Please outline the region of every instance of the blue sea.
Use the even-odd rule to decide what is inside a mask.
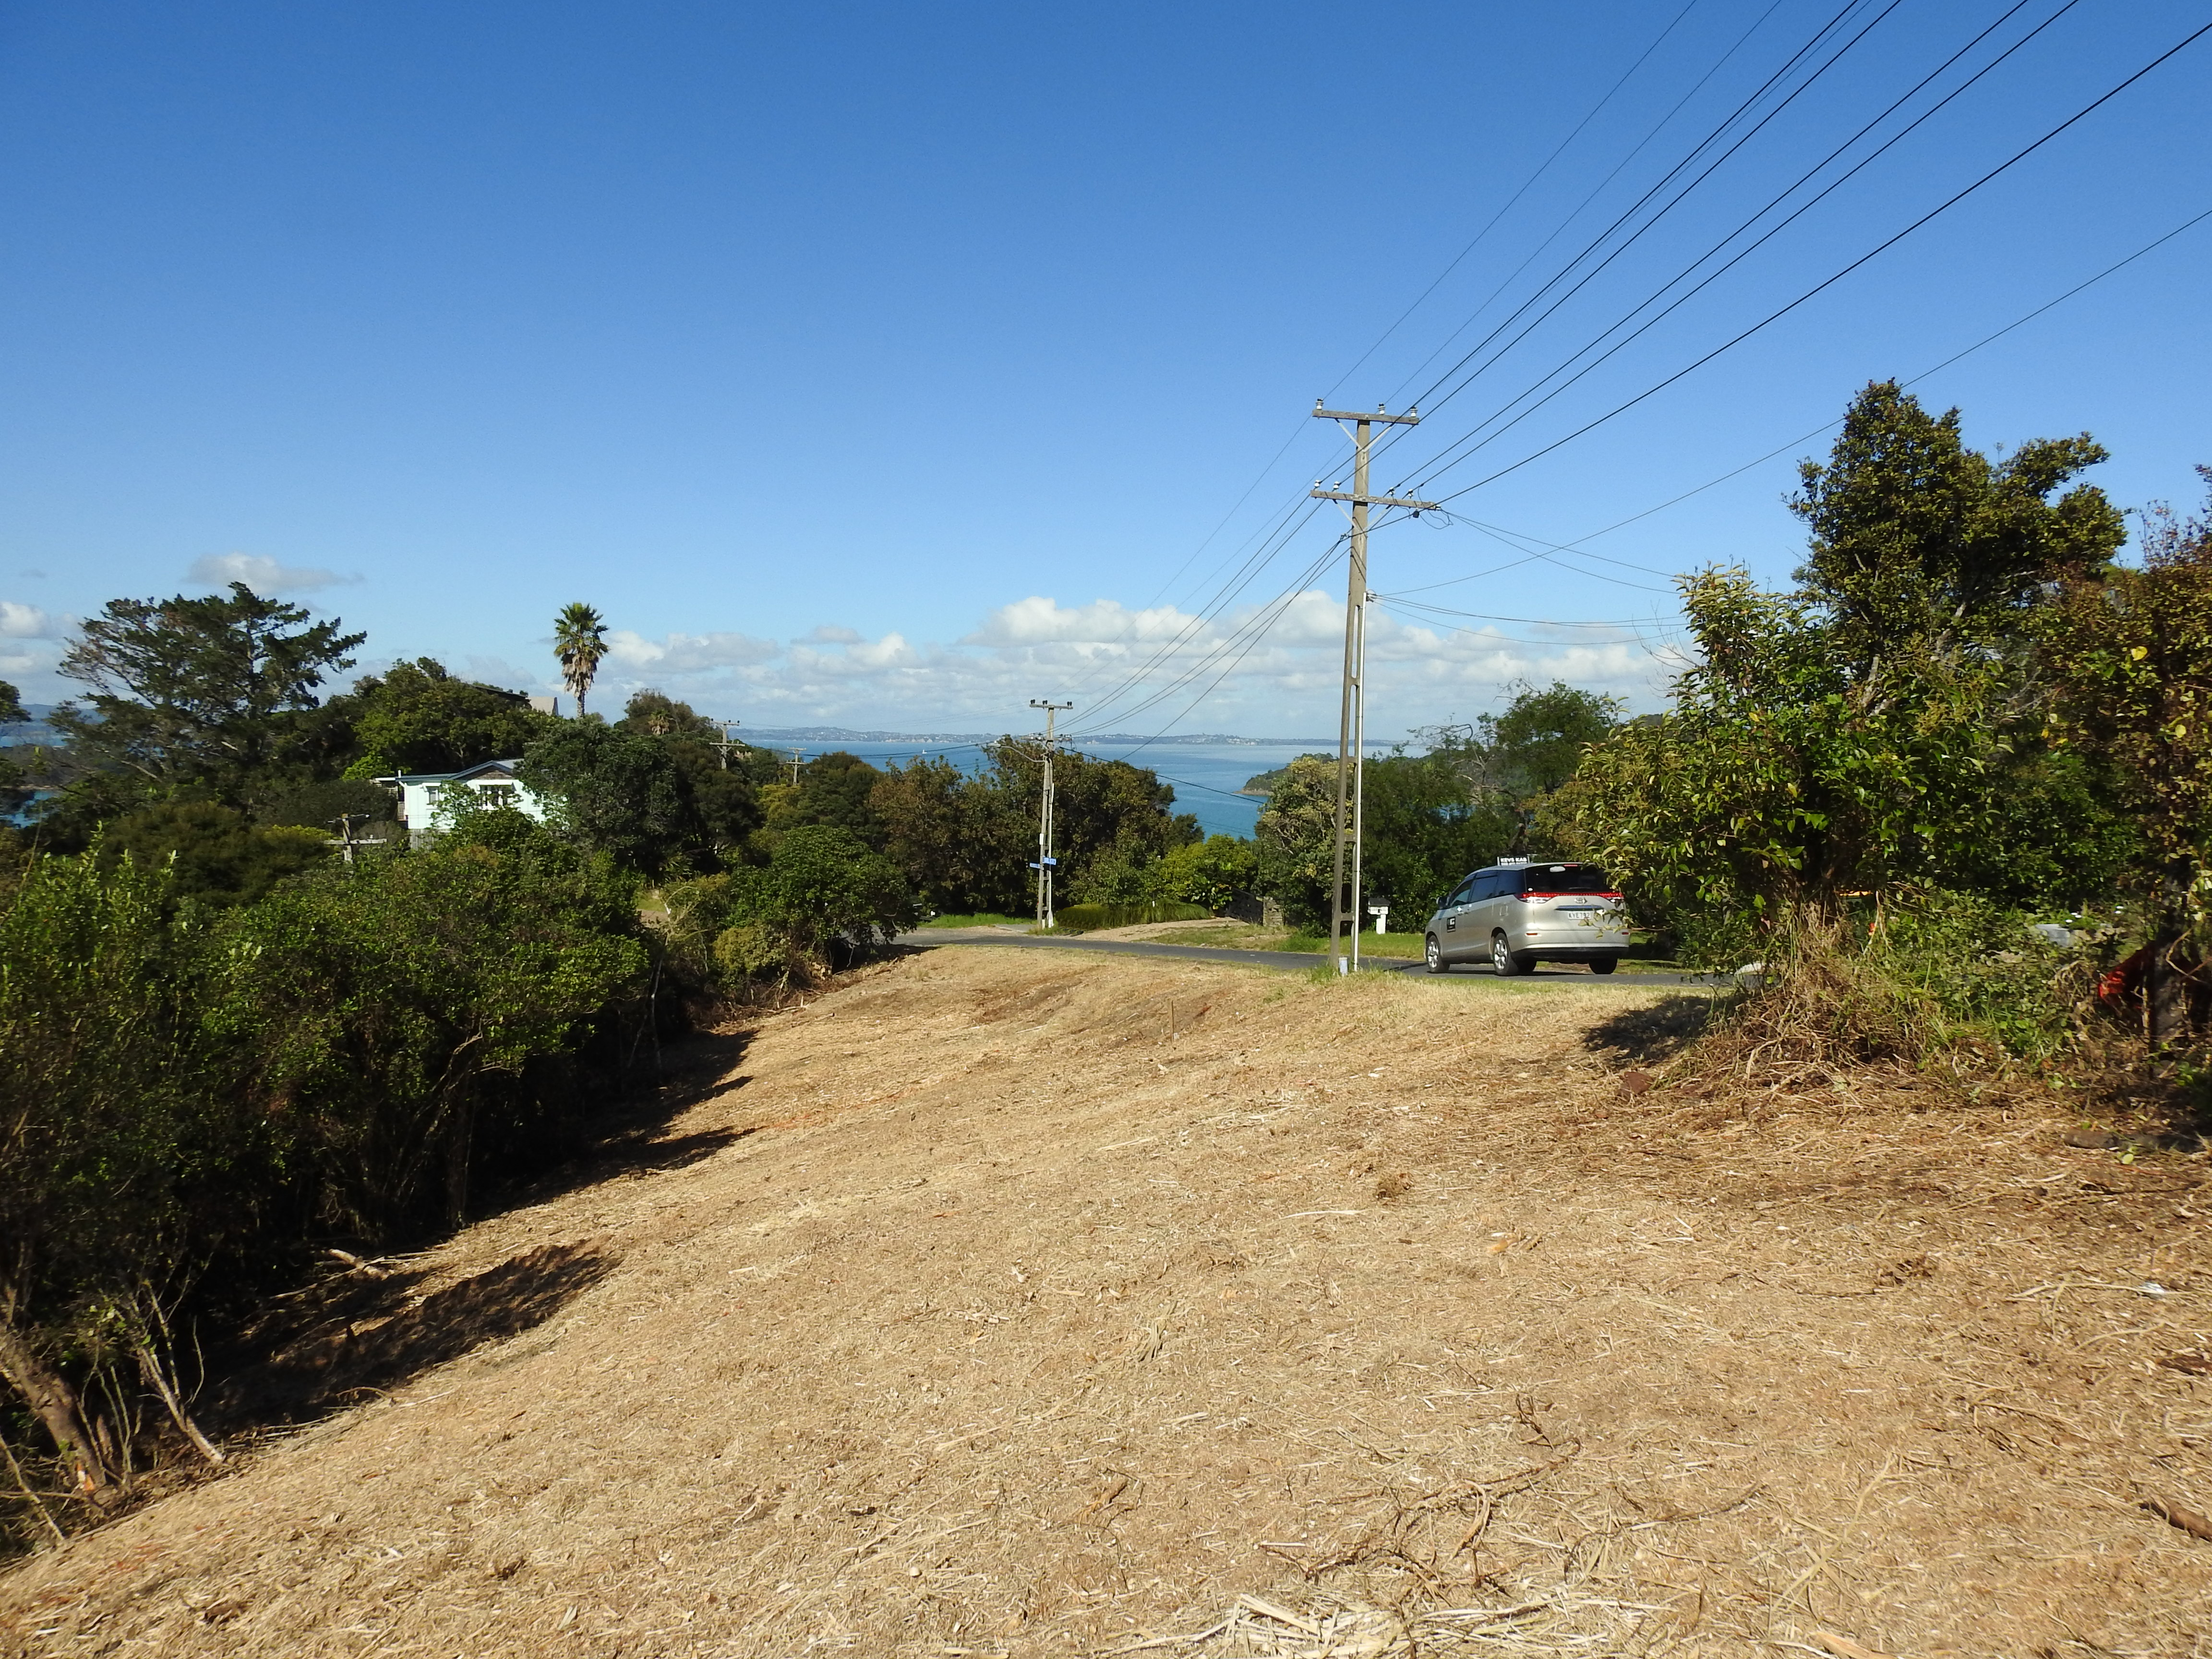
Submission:
[[[1065,747],[1101,760],[1121,759],[1152,770],[1176,791],[1176,811],[1193,813],[1206,833],[1251,836],[1262,799],[1237,793],[1251,777],[1282,766],[1303,753],[1335,753],[1335,738],[1261,739],[1218,737],[1199,739],[1097,738],[1070,742]],[[759,746],[810,757],[839,749],[878,765],[927,756],[940,757],[965,768],[981,767],[982,738],[971,734],[927,737],[809,728],[797,731],[756,730],[741,734]],[[1388,750],[1370,742],[1370,757]]]

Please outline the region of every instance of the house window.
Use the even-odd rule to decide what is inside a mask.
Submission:
[[[479,786],[478,793],[490,805],[495,806],[514,806],[517,805],[518,790],[516,785],[507,783],[494,783]]]

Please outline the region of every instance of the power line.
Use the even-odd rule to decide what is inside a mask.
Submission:
[[[1765,98],[1768,92],[1825,40],[1844,27],[1863,0],[1851,0],[1642,195],[1425,390],[1415,402],[1431,404],[1431,412],[1461,393],[1528,333],[1528,328],[1485,362],[1462,376],[1453,389],[1431,403],[1432,394],[1462,371],[1506,329],[1604,245],[1607,239]],[[1891,0],[1882,11],[1801,82],[1701,173],[1650,216],[1528,325],[1532,329],[1566,302],[1662,221],[1897,9],[1902,0]]]
[[[1334,395],[1441,286],[1552,167],[1698,4],[1699,0],[1689,0],[1558,145],[1417,297],[1413,301],[1362,355],[1323,394],[1324,398]]]
[[[1458,461],[1445,459],[1468,444],[1468,456],[1478,452],[1600,366],[1765,245],[2008,59],[2081,2],[2068,0],[2044,21],[1684,293],[1510,420],[1475,441],[1484,429],[1624,325],[1776,208],[2032,1],[2018,0],[2013,7],[1722,238],[1585,344],[1500,406],[1447,449],[1407,476],[1425,481],[1438,477]],[[1492,359],[1492,364],[1571,296],[1571,289]]]
[[[1459,515],[1446,515],[1449,520],[1485,531],[1510,547],[1514,537],[1584,558],[1606,558],[1580,544],[1625,527],[1691,499],[1824,434],[1843,423],[1840,416],[1798,436],[1762,455],[1653,506],[1615,521],[1565,544],[1548,543],[1528,532],[1510,531]],[[2212,208],[2199,212],[2123,258],[1924,370],[1900,382],[1905,386],[1915,386],[1992,343],[2151,253],[2212,216]],[[1483,571],[1382,596],[1384,600],[1407,603],[1404,596],[1481,580],[1531,561],[1526,557]],[[1667,574],[1651,567],[1631,564],[1629,568]]]
[[[1818,31],[1811,40],[1786,62],[1781,70],[1777,70],[1774,75],[1770,76],[1753,94],[1751,98],[1738,106],[1737,110],[1732,112],[1729,117],[1703,140],[1682,161],[1676,163],[1675,167],[1662,179],[1659,185],[1653,186],[1654,191],[1663,186],[1667,179],[1680,170],[1682,167],[1686,166],[1714,141],[1721,132],[1725,131],[1728,126],[1741,116],[1743,111],[1753,106],[1756,102],[1778,79],[1804,56],[1806,52],[1815,48],[1820,41],[1835,28],[1855,10],[1862,4],[1866,3],[1866,0],[1847,0],[1847,3],[1840,11]],[[1697,83],[1685,97],[1656,125],[1651,130],[1623,161],[1616,166],[1612,173],[1608,174],[1606,180],[1601,182],[1598,189],[1601,191],[1605,184],[1609,182],[1627,163],[1650,143],[1651,138],[1670,121],[1689,99],[1696,94],[1727,61],[1734,56],[1767,19],[1779,5],[1781,0],[1774,0],[1774,3],[1769,5],[1765,11],[1761,14],[1729,49]],[[1576,134],[1579,132],[1597,112],[1619,88],[1620,84],[1625,84],[1629,74],[1632,75],[1636,68],[1639,66],[1650,54],[1673,30],[1687,13],[1692,6],[1686,6],[1683,9],[1655,41],[1651,48],[1648,48],[1643,57],[1638,58],[1636,64],[1632,65],[1628,74],[1624,76],[1620,82],[1617,82],[1614,88],[1607,94],[1605,98],[1601,100],[1598,105],[1593,107],[1589,117],[1586,117],[1583,123],[1576,129]],[[1265,477],[1279,461],[1283,454],[1286,453],[1296,440],[1294,434],[1277,453],[1276,456],[1263,468],[1261,473],[1239,498],[1238,504],[1239,507],[1244,500],[1248,499]],[[1190,558],[1186,559],[1182,566],[1179,567],[1175,575],[1170,577],[1168,584],[1161,590],[1164,593],[1168,587],[1171,587],[1174,582],[1197,556],[1197,552],[1194,552]],[[1160,660],[1163,654],[1171,654],[1175,649],[1178,648],[1181,642],[1180,636],[1178,640],[1171,641],[1164,653],[1156,653],[1151,663],[1155,663]],[[1210,619],[1211,611],[1218,610],[1220,606],[1218,603],[1216,606],[1211,607],[1207,617],[1202,617],[1182,631],[1187,634],[1192,632],[1203,620]],[[1586,198],[1583,207],[1578,207],[1562,223],[1560,228],[1563,230],[1567,223],[1571,223],[1574,217],[1577,216],[1591,198]],[[1537,174],[1532,174],[1530,179],[1522,188],[1522,191],[1516,191],[1515,200],[1519,199],[1520,194],[1523,193],[1529,185],[1533,185],[1536,177],[1540,175],[1544,167],[1540,167]],[[1206,542],[1200,544],[1200,552],[1203,550],[1203,547],[1219,533],[1220,526],[1217,525],[1215,531],[1210,533]],[[1382,339],[1377,339],[1376,347],[1370,347],[1368,352],[1364,354],[1358,362],[1363,363],[1372,355],[1374,349],[1381,344]],[[1084,678],[1077,683],[1077,689],[1087,687],[1093,675],[1085,675]],[[1474,246],[1474,242],[1470,242],[1468,246],[1453,263],[1454,267],[1459,263],[1459,259],[1463,259],[1467,252]],[[1545,243],[1540,246],[1535,253],[1540,253],[1543,246],[1547,246],[1552,240],[1555,240],[1559,233],[1555,231],[1552,238],[1547,238]],[[1344,379],[1348,379],[1351,373],[1355,372],[1359,364],[1356,363],[1352,370],[1347,370],[1346,375],[1340,377],[1338,384],[1341,384]],[[1233,506],[1229,514],[1225,515],[1222,522],[1225,524],[1229,518],[1232,518],[1238,507]],[[1126,687],[1126,682],[1123,685],[1117,685],[1110,695],[1119,695]],[[1575,133],[1571,133],[1568,139],[1559,147],[1559,150],[1563,151],[1568,143],[1571,142]],[[1389,332],[1394,331],[1400,325],[1395,322],[1389,330],[1386,330],[1383,338],[1387,338]],[[1476,314],[1480,314],[1480,311],[1486,308],[1491,301],[1486,300],[1481,307],[1478,307]],[[1486,225],[1483,233],[1479,233],[1474,241],[1479,242],[1483,235],[1486,234],[1488,228]],[[1609,234],[1612,228],[1606,232],[1601,233],[1599,241],[1602,240],[1604,236]],[[1583,254],[1579,254],[1576,257],[1577,261],[1587,255],[1587,248]],[[1522,265],[1513,274],[1517,276],[1519,269],[1525,269],[1528,261],[1524,261]],[[1641,199],[1647,199],[1651,192],[1647,191],[1644,198],[1641,198],[1637,205],[1641,205]],[[1571,270],[1575,262],[1571,261],[1566,269]],[[1448,267],[1444,276],[1449,276],[1451,267]],[[1148,672],[1152,664],[1148,663],[1144,672]],[[1548,159],[1543,167],[1547,167],[1551,164]],[[1413,307],[1409,307],[1406,314],[1410,315]],[[1533,252],[1530,257],[1531,261],[1537,255]],[[1398,322],[1401,324],[1405,318],[1401,316]],[[1444,279],[1441,275],[1437,281],[1440,282]],[[1892,0],[1892,5],[1897,4],[1897,0]],[[1433,283],[1429,291],[1432,291],[1435,285]],[[1416,307],[1421,302],[1417,300],[1415,303]],[[1596,191],[1592,191],[1593,199]],[[1556,282],[1559,278],[1555,276],[1553,280]],[[1695,4],[1695,0],[1692,0],[1692,4]],[[1500,210],[1501,216],[1504,210]],[[1509,276],[1508,282],[1513,280]],[[1632,205],[1631,212],[1635,210]],[[1425,290],[1423,298],[1426,297]],[[1508,207],[1512,204],[1509,201]],[[1494,294],[1491,299],[1496,298]],[[1555,151],[1554,156],[1559,152]],[[1511,320],[1509,317],[1508,323]],[[1262,564],[1267,562],[1263,560]],[[1799,90],[1802,90],[1802,86]],[[1792,96],[1796,95],[1793,92]]]
[[[1779,7],[1782,0],[1774,0],[1720,58],[1645,134],[1530,253],[1486,295],[1459,325],[1391,392],[1390,401],[1402,401],[1407,386],[1486,312],[1520,275],[1575,222],[1632,161],[1636,158],[1748,41]]]
[[[2212,208],[2199,213],[2094,275],[1917,374],[1899,383],[1905,387],[1915,386],[2045,313],[2205,221],[2212,218]],[[1571,544],[1555,544],[1561,551],[1572,550],[1583,556],[1602,557],[1577,544],[1613,532],[1702,494],[1842,425],[1840,417],[1802,434],[1756,459],[1656,505],[1593,532]]]
[[[1813,36],[1677,162],[1490,332],[1420,392],[1414,404],[1437,407],[1457,394],[1457,389],[1438,399],[1437,392],[1531,307],[1568,276],[1757,105],[1777,83],[1857,11],[1863,0],[1850,0],[1817,30]],[[1804,79],[1707,169],[1649,219],[1606,258],[1607,264],[1673,210],[1730,156],[1811,86],[1903,1],[1893,0],[1863,30]]]
[[[1935,208],[1845,266],[1697,360],[1602,415],[1505,467],[1442,498],[1452,501],[1522,468],[1626,412],[1771,325],[1896,245],[2040,149],[2212,30],[2212,23],[2208,23]]]

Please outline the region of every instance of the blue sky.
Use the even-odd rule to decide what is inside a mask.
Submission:
[[[1304,732],[1333,729],[1343,574],[1325,556],[1342,520],[1316,515],[1210,621],[1206,577],[1349,453],[1312,400],[1398,408],[1843,11],[1843,21],[1746,121],[1873,26],[1590,285],[1377,464],[1393,485],[1628,309],[2009,8],[1912,1],[1698,0],[1696,4],[1009,7],[210,4],[0,7],[0,670],[43,700],[69,623],[111,597],[198,590],[238,573],[369,630],[363,664],[427,653],[501,684],[551,690],[550,615],[583,598],[617,629],[601,701],[650,683],[744,722],[974,730],[1024,726],[1030,696],[1074,697],[1079,727]],[[1565,544],[1711,480],[1832,420],[1867,379],[1919,374],[2209,207],[2208,37],[1887,254],[1630,414],[1452,503],[1461,522],[1404,524],[1375,538],[1373,586],[1458,610],[1583,629],[1387,609],[1376,618],[1373,726],[1384,732],[1492,708],[1518,678],[1577,679],[1653,707],[1666,677],[1672,571],[1721,558],[1786,580],[1800,538],[1781,502],[1808,443],[1588,545],[1611,559],[1527,560],[1480,526]],[[2042,33],[1799,221],[1430,491],[1473,483],[1661,380],[1865,252],[2212,19],[2167,4],[2033,0],[1844,164],[2056,13]],[[2191,465],[2212,459],[2203,301],[2210,221],[1920,386],[1984,446],[2088,428],[2115,452],[2098,478],[2124,503],[2198,498]],[[1609,101],[1394,333],[1382,337],[1641,57]],[[1281,595],[1281,619],[1241,656],[1254,607]]]

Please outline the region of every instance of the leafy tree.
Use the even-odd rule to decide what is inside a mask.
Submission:
[[[1825,611],[1831,647],[1865,672],[1909,641],[1923,649],[1953,640],[1984,643],[2018,638],[2023,618],[2053,580],[2090,578],[2105,570],[2126,538],[2124,519],[2099,488],[2079,484],[2052,501],[2052,493],[2109,453],[2089,436],[2027,441],[1999,461],[1965,447],[1957,409],[1934,416],[1893,381],[1871,383],[1854,399],[1828,463],[1801,463],[1801,492],[1790,506],[1809,529],[1809,556],[1796,574],[1804,596]]]
[[[1095,866],[1141,867],[1177,846],[1202,838],[1194,816],[1173,814],[1174,791],[1152,771],[1121,760],[1097,760],[1078,750],[1062,750],[1054,759],[1054,854],[1058,861],[1060,890],[1073,893],[1084,885]],[[1020,739],[1005,736],[985,748],[990,764],[990,787],[1025,818],[1028,827],[1021,876],[1026,876],[1026,861],[1035,856],[1036,817],[1042,789],[1042,754]]]
[[[771,759],[762,751],[727,742],[721,727],[684,702],[649,689],[633,694],[616,729],[627,734],[651,738],[662,744],[688,783],[696,812],[700,862],[742,861],[750,839],[763,824],[761,788],[778,775]]]
[[[837,825],[794,825],[777,838],[769,862],[683,883],[670,890],[669,899],[679,945],[691,951],[704,951],[726,981],[772,977],[786,982],[816,980],[843,951],[866,955],[919,920],[919,908],[896,865]]]
[[[1257,874],[1257,852],[1254,841],[1216,833],[1201,842],[1192,842],[1169,850],[1158,861],[1152,892],[1145,895],[1203,906],[1218,915],[1250,897]]]
[[[271,1121],[286,1123],[316,1173],[330,1220],[382,1239],[420,1215],[441,1185],[447,1218],[465,1213],[478,1113],[496,1080],[517,1077],[530,1060],[572,1049],[608,1003],[637,981],[647,963],[635,912],[635,887],[605,855],[579,852],[510,807],[465,807],[434,848],[333,866],[231,914],[219,939],[223,970],[206,1016],[248,1098]]]
[[[688,738],[712,744],[723,740],[724,732],[712,720],[697,713],[690,705],[648,687],[634,692],[626,702],[623,719],[617,723],[620,730],[655,738]]]
[[[1420,733],[1431,753],[1439,757],[1464,779],[1469,799],[1518,811],[1524,824],[1538,802],[1572,778],[1587,746],[1603,740],[1620,721],[1623,706],[1619,699],[1555,682],[1545,690],[1524,685],[1503,714],[1482,715],[1471,724],[1440,726]]]
[[[1301,755],[1279,771],[1255,824],[1257,882],[1260,890],[1280,899],[1290,920],[1309,925],[1327,920],[1330,903],[1328,891],[1333,866],[1331,840],[1334,826],[1336,769],[1334,758]]]
[[[131,860],[36,858],[0,891],[0,1373],[51,1437],[82,1493],[104,1501],[123,1474],[123,1451],[112,1425],[103,1425],[83,1395],[82,1340],[110,1310],[143,1310],[149,1295],[172,1302],[187,1286],[198,1252],[182,1249],[195,1188],[220,1183],[237,1127],[207,1071],[191,1021],[192,937],[169,924],[170,895],[163,872]],[[251,1206],[247,1197],[226,1194],[222,1206],[207,1207],[193,1243],[204,1249],[221,1220]],[[148,1320],[130,1319],[124,1337],[143,1364],[160,1363]]]
[[[14,724],[27,721],[29,716],[21,702],[18,689],[10,683],[0,680],[0,724]]]
[[[281,760],[296,714],[316,707],[315,690],[328,672],[351,665],[349,653],[366,635],[342,634],[338,622],[312,623],[305,608],[260,598],[242,583],[232,583],[228,596],[110,601],[64,653],[59,672],[94,688],[88,711],[67,704],[51,718],[78,757],[97,767],[122,769],[155,786],[200,783],[233,799]]]
[[[816,823],[844,829],[880,851],[884,829],[871,806],[871,795],[884,774],[860,757],[839,750],[816,757],[799,767],[798,791],[769,816],[772,829]]]
[[[271,797],[255,814],[260,823],[270,826],[294,826],[325,831],[336,830],[342,817],[352,819],[354,831],[384,836],[396,827],[396,799],[387,787],[361,779],[333,779],[297,786]]]
[[[1671,711],[1624,727],[1592,751],[1547,819],[1626,883],[1645,916],[1698,913],[1766,923],[1801,908],[1831,917],[1847,895],[1886,892],[1901,883],[1966,891],[2032,870],[2072,873],[2112,854],[2111,821],[2094,811],[2080,769],[2052,757],[2042,736],[2026,626],[2049,584],[2104,568],[2121,538],[2117,515],[2092,487],[2045,498],[2104,453],[2086,438],[2025,445],[2002,465],[1963,450],[1955,411],[1936,419],[1886,382],[1855,399],[1829,465],[1806,465],[1796,508],[1814,533],[1797,592],[1765,593],[1742,571],[1707,570],[1680,584],[1698,659],[1675,682]]]
[[[97,854],[106,866],[128,856],[143,868],[167,868],[173,893],[219,908],[258,901],[283,878],[297,874],[321,862],[330,848],[327,833],[320,828],[254,825],[241,812],[213,802],[168,799],[149,803],[111,822],[103,836]]]
[[[585,848],[605,853],[624,867],[657,876],[702,842],[703,832],[690,780],[667,745],[653,738],[626,733],[592,716],[560,723],[526,750],[517,776],[548,802],[556,828]]]
[[[1018,912],[1027,903],[1027,860],[1034,856],[1035,820],[996,774],[971,777],[942,757],[920,757],[908,765],[890,767],[871,789],[869,809],[883,827],[884,848],[925,907],[939,913]]]
[[[833,939],[845,939],[864,951],[889,941],[918,919],[912,896],[896,866],[845,828],[820,824],[795,826],[780,839],[774,856],[766,868],[740,872],[735,877],[740,909],[751,920],[774,929],[793,951],[809,959],[820,959]]]
[[[2048,726],[2052,740],[2086,757],[2142,832],[2141,853],[2131,872],[2153,911],[2152,1036],[2162,1042],[2179,1029],[2180,975],[2171,972],[2186,940],[2199,958],[2212,939],[2212,524],[2203,518],[2181,520],[2162,510],[2152,515],[2140,570],[2112,569],[2073,580],[2039,619],[2037,632],[2057,690]]]
[[[331,700],[350,717],[353,738],[362,755],[348,769],[348,776],[363,780],[399,772],[436,773],[457,771],[485,761],[520,757],[532,742],[556,726],[555,719],[530,707],[526,696],[458,678],[431,658],[396,664],[381,676],[362,678],[349,696]]]
[[[555,619],[554,645],[564,683],[576,698],[578,716],[585,714],[586,695],[606,651],[605,622],[597,610],[580,601],[565,605]]]
[[[1447,757],[1398,755],[1370,761],[1365,767],[1362,902],[1389,904],[1400,927],[1416,929],[1463,875],[1504,854],[1520,832],[1519,815],[1495,800],[1471,800],[1462,780]]]

